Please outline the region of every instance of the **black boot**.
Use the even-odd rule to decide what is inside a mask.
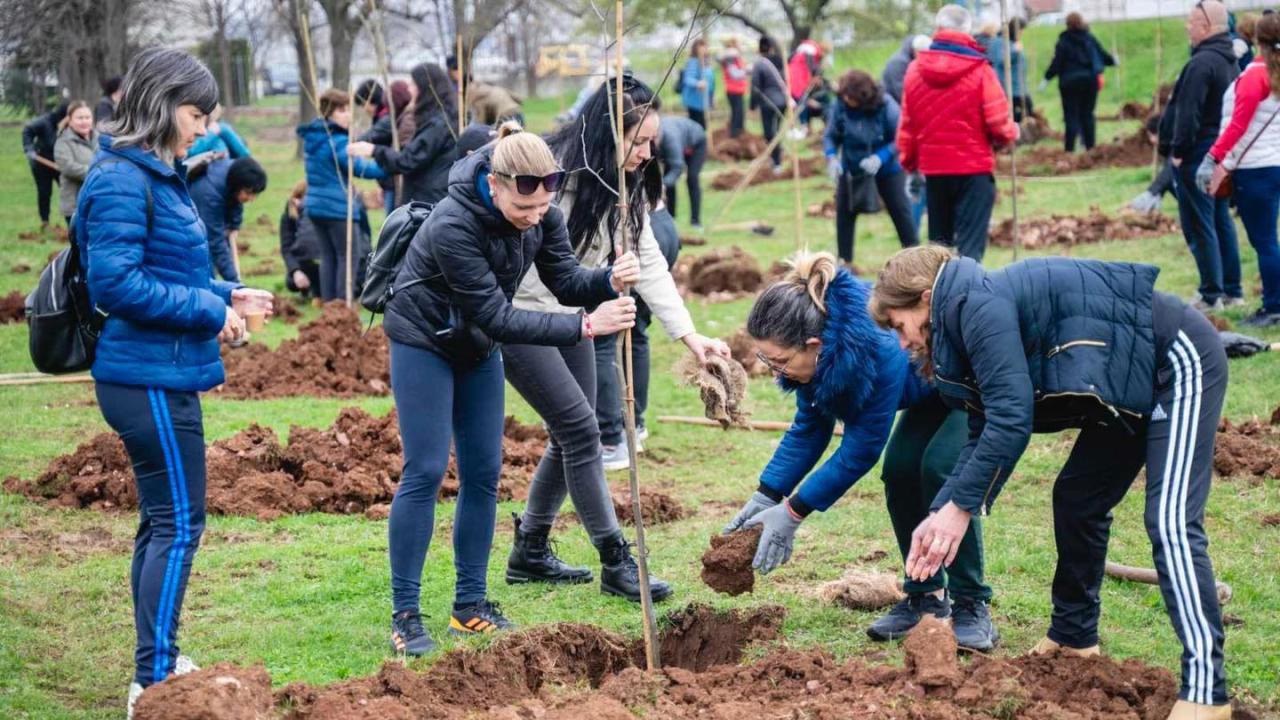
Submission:
[[[513,547],[509,556],[506,578],[507,583],[512,584],[535,582],[560,583],[586,583],[594,580],[591,571],[585,567],[577,567],[566,564],[555,555],[550,545],[549,530],[522,532],[520,516],[512,513],[516,529]]]
[[[639,567],[630,550],[631,544],[620,535],[604,541],[598,547],[602,564],[601,581],[601,589],[603,593],[623,597],[633,602],[640,602]],[[668,583],[650,575],[650,589],[652,600],[657,603],[671,595],[672,589]]]

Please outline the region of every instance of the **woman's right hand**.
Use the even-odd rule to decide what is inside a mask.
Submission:
[[[223,327],[218,335],[219,342],[235,342],[243,338],[245,331],[245,326],[243,321],[231,306],[227,306]]]
[[[636,306],[634,298],[627,296],[603,303],[593,312],[589,314],[591,332],[596,336],[611,335],[634,326],[636,315]]]

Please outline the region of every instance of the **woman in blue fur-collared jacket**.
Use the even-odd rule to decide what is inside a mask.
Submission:
[[[797,256],[793,271],[758,297],[746,326],[757,345],[757,357],[773,371],[784,391],[796,393],[796,418],[761,475],[759,487],[725,531],[763,526],[754,566],[765,574],[790,559],[795,531],[810,512],[827,510],[885,454],[882,472],[888,509],[904,560],[910,548],[912,530],[925,518],[934,495],[944,483],[968,437],[964,411],[949,411],[934,390],[922,380],[893,332],[878,329],[866,311],[870,290],[826,253]],[[906,598],[867,629],[872,640],[902,638],[927,612],[942,618],[952,617],[959,645],[979,650],[991,649],[999,639],[987,609],[992,590],[984,583],[981,529],[975,523],[961,545],[955,563],[924,581],[905,580]],[[844,424],[843,440],[829,460],[813,470],[829,444],[838,420]],[[906,411],[895,429],[893,420],[900,409]]]

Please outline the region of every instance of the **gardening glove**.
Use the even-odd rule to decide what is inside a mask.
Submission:
[[[843,171],[840,159],[836,156],[831,156],[827,158],[827,167],[828,175],[832,183],[837,183]]]
[[[1161,207],[1161,198],[1157,195],[1149,191],[1145,191],[1132,200],[1129,206],[1132,210],[1141,213],[1150,213],[1155,212]]]
[[[1206,154],[1195,173],[1195,183],[1197,188],[1202,192],[1208,194],[1211,180],[1216,162],[1211,155]]]
[[[25,155],[29,161],[32,163],[36,162],[37,153],[33,150],[26,150]]]
[[[873,154],[869,155],[859,162],[859,166],[862,171],[869,176],[873,176],[878,172],[882,165],[882,159],[877,155]]]
[[[779,504],[763,493],[756,491],[729,524],[723,529],[722,534],[728,534],[742,529],[745,522],[760,513]]]
[[[909,200],[913,203],[918,203],[923,196],[925,185],[925,180],[922,174],[918,173],[912,173],[907,180],[906,190]]]
[[[1046,91],[1049,85],[1049,81],[1046,79],[1042,79],[1038,85],[1038,91],[1042,93]]]
[[[789,561],[792,552],[795,534],[803,519],[791,510],[785,501],[758,514],[743,524],[743,530],[760,525],[763,529],[755,556],[752,567],[762,574],[767,574]]]

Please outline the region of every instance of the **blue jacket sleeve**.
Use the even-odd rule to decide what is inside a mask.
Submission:
[[[243,204],[230,199],[231,206],[228,213],[227,227],[228,231],[241,229],[243,222]]]
[[[220,331],[225,321],[227,301],[212,290],[162,281],[144,266],[144,252],[147,236],[145,179],[137,169],[132,173],[111,172],[98,175],[87,184],[88,198],[81,197],[80,209],[89,209],[84,219],[87,242],[88,273],[87,280],[93,302],[104,311],[134,323],[184,331],[199,331],[211,336]]]
[[[823,137],[824,155],[829,158],[837,155],[843,142],[844,131],[843,126],[843,113],[838,105],[844,101],[838,100],[833,103],[827,119],[826,128]]]
[[[342,175],[339,179],[340,184],[345,187],[345,177],[348,162],[352,163],[353,176],[365,179],[381,179],[387,176],[381,167],[373,160],[362,158],[354,158],[347,155],[348,137],[344,134],[335,133],[332,138],[332,146],[337,158],[337,165]]]
[[[796,494],[800,506],[825,511],[841,497],[877,463],[889,437],[902,395],[905,359],[903,363],[881,364],[882,369],[876,384],[876,392],[862,407],[854,420],[846,422],[842,441],[833,455],[805,481]]]
[[[227,146],[229,157],[235,159],[246,157],[250,157],[251,153],[247,146],[242,139],[234,130],[230,125],[224,122],[220,122],[220,131],[219,135]]]
[[[875,152],[884,165],[888,165],[890,161],[897,153],[896,141],[897,129],[900,118],[900,105],[891,97],[886,95],[884,99],[885,103],[882,116],[883,138],[884,144]]]
[[[215,233],[211,229],[207,234],[208,246],[211,261],[218,275],[227,281],[238,284],[240,279],[236,269],[230,247],[230,241],[225,232],[221,231]]]
[[[791,426],[784,435],[773,456],[761,474],[760,484],[783,496],[789,495],[816,463],[825,451],[834,432],[835,418],[822,412],[797,393],[797,410]]]
[[[943,489],[933,503],[934,510],[950,499],[960,508],[975,514],[986,514],[1029,443],[1034,413],[1034,392],[1018,325],[1016,308],[1007,300],[999,297],[978,295],[970,298],[961,312],[961,325],[965,332],[964,349],[977,380],[983,404],[983,415],[976,420],[971,419],[971,431],[978,429],[977,439],[971,439]]]

